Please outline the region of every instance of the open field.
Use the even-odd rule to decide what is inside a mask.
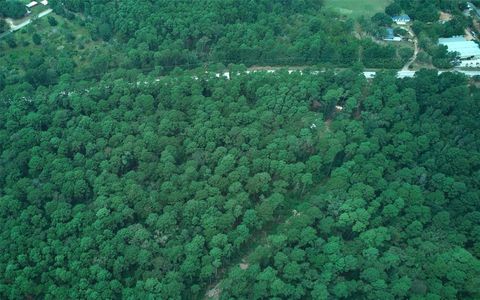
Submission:
[[[355,18],[361,16],[371,16],[376,13],[385,10],[383,9],[393,1],[391,0],[365,0],[361,1],[357,0],[325,0],[325,7],[332,9],[344,15],[351,16]]]

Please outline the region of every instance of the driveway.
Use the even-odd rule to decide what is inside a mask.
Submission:
[[[414,47],[414,53],[410,60],[406,63],[402,69],[402,71],[408,71],[411,65],[417,58],[419,52],[418,39],[415,34],[411,29],[410,27],[405,27],[409,34],[413,39]]]

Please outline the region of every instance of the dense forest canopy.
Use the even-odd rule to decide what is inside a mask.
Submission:
[[[478,121],[480,94],[478,83],[460,74],[421,70],[412,78],[398,79],[393,72],[380,72],[370,81],[361,74],[362,67],[400,67],[410,57],[394,48],[354,34],[357,25],[368,26],[368,19],[356,23],[324,9],[321,0],[160,1],[50,1],[57,14],[48,18],[49,32],[60,32],[61,40],[33,31],[30,45],[11,35],[6,40],[11,52],[0,53],[0,288],[0,299],[204,299],[206,295],[223,299],[480,299],[480,135]],[[413,29],[431,43],[445,28],[427,22],[429,17],[414,1],[395,0],[385,13],[409,12],[416,18]],[[317,65],[302,71],[246,72],[246,65]],[[449,1],[435,1],[434,14],[445,9],[457,14],[458,5],[445,6]],[[370,20],[384,26],[385,15],[378,15]],[[14,51],[21,47],[31,47],[23,57]],[[228,78],[217,74],[229,70]]]
[[[51,89],[39,89],[29,98],[11,103],[0,116],[1,245],[5,250],[0,258],[0,294],[2,298],[44,297],[53,298],[197,298],[243,254],[242,248],[266,234],[248,257],[249,269],[232,268],[222,285],[224,298],[346,298],[356,295],[369,299],[427,297],[447,299],[480,297],[479,226],[479,133],[476,124],[480,92],[459,75],[423,72],[413,79],[399,80],[385,73],[370,83],[350,70],[339,74],[240,74],[229,80],[201,74],[196,79],[186,72],[156,80],[148,77],[134,84],[114,76],[84,89],[84,83],[63,82]],[[280,221],[280,228],[274,233],[267,228]]]
[[[20,1],[8,0],[0,0],[0,17],[7,17],[16,19],[22,17],[28,12],[24,3]]]

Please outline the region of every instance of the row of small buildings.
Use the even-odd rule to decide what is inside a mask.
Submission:
[[[27,9],[33,8],[34,7],[40,4],[45,5],[43,6],[47,6],[48,4],[48,0],[43,0],[39,2],[35,1],[31,1],[30,3],[26,4]]]

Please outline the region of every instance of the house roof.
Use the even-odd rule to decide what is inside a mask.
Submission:
[[[30,8],[35,6],[39,3],[35,1],[33,1],[25,5],[28,7],[29,8]]]
[[[461,58],[465,58],[475,56],[480,57],[480,47],[476,43],[472,41],[468,41],[462,36],[456,36],[449,38],[439,38],[439,44],[447,46],[449,52],[458,52]]]
[[[387,32],[385,38],[389,39],[393,39],[394,37],[394,30],[391,28],[387,28],[386,31]]]
[[[409,22],[411,20],[409,16],[405,14],[402,15],[396,16],[391,17],[393,18],[391,19],[396,22]]]

